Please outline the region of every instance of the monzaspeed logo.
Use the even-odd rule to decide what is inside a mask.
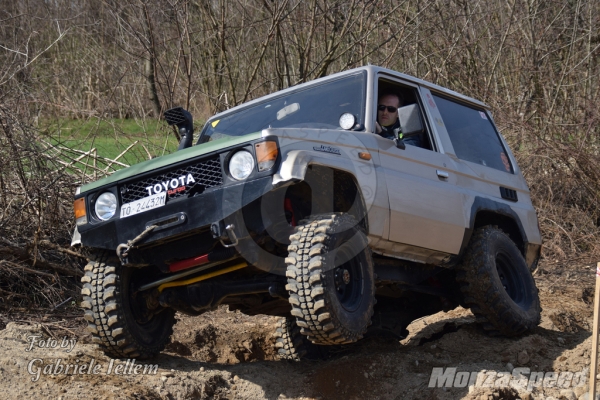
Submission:
[[[433,368],[429,382],[429,388],[441,387],[452,388],[450,387],[461,388],[469,386],[493,388],[502,388],[511,387],[518,390],[526,390],[530,392],[535,388],[553,388],[564,389],[584,386],[587,381],[587,377],[590,369],[586,368],[579,372],[565,371],[560,372],[550,371],[531,371],[530,368],[514,368],[511,372],[505,371],[465,371],[457,372],[457,367],[449,367],[447,368]]]

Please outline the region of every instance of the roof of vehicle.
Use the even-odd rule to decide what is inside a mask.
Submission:
[[[441,86],[432,83],[409,75],[392,70],[380,67],[374,66],[367,66],[356,69],[372,69],[376,73],[383,73],[392,75],[427,88],[431,90],[443,93],[448,96],[457,98],[462,100],[482,107],[487,109],[491,108],[488,105],[478,100]]]
[[[374,75],[378,73],[386,74],[427,88],[464,101],[482,107],[489,109],[488,105],[480,101],[443,87],[421,79],[402,73],[389,69],[372,65],[360,67],[329,75],[325,77],[316,79],[281,90],[238,105],[215,115],[210,118],[210,120],[218,119],[223,115],[252,105],[281,95],[290,92],[327,81],[349,75],[355,74],[361,71],[365,71]]]

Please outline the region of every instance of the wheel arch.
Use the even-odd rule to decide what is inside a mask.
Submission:
[[[354,217],[365,233],[369,233],[367,206],[360,186],[355,176],[347,170],[314,163],[308,165],[303,180],[289,185],[285,197],[291,199],[294,206],[302,208],[300,218],[306,218],[313,214],[332,212],[339,212],[348,213]]]
[[[487,225],[492,225],[496,226],[506,234],[507,234],[512,241],[516,244],[522,254],[524,255],[524,233],[516,220],[511,216],[492,210],[483,209],[478,211],[476,215],[473,228],[474,230]]]
[[[465,233],[460,253],[462,257],[474,231],[486,225],[492,225],[496,226],[501,230],[514,242],[525,259],[531,270],[535,268],[539,259],[541,250],[541,246],[529,242],[526,231],[517,213],[508,205],[488,198],[476,197],[471,207],[469,226]]]

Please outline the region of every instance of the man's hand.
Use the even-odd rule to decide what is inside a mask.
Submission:
[[[382,130],[382,129],[378,122],[376,120],[376,132],[377,134],[381,134]]]

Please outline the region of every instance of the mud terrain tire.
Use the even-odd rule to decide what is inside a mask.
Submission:
[[[83,286],[82,290],[83,300],[81,305],[85,312],[84,317],[88,322],[88,330],[92,335],[93,341],[99,345],[106,355],[115,358],[151,358],[160,352],[168,342],[173,331],[175,310],[157,307],[154,313],[148,314],[144,307],[145,300],[132,298],[132,294],[139,285],[139,277],[149,274],[143,269],[123,267],[116,256],[112,256],[107,251],[98,255],[95,260],[91,260],[85,267],[85,274],[82,279]]]
[[[319,346],[310,342],[305,335],[301,334],[300,329],[296,322],[295,318],[291,317],[281,318],[278,323],[275,335],[276,339],[276,346],[280,359],[285,360],[299,361],[303,359],[314,360],[321,359],[325,359],[329,354],[328,350],[330,346]]]
[[[520,251],[511,239],[499,229],[491,226],[487,226],[477,229],[471,239],[462,261],[457,270],[457,279],[460,283],[465,305],[470,308],[479,324],[491,335],[500,334],[507,336],[515,336],[520,335],[534,328],[540,323],[541,311],[539,296],[533,277]]]
[[[286,287],[290,294],[289,301],[292,307],[291,315],[294,316],[302,334],[307,336],[311,342],[321,345],[330,345],[350,343],[361,339],[370,324],[375,302],[374,291],[373,263],[366,236],[353,217],[347,214],[327,214],[314,216],[301,222],[295,233],[290,236],[290,243],[286,260],[288,283]]]

